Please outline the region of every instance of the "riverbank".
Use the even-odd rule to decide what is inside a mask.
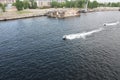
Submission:
[[[0,21],[14,20],[17,19],[28,18],[35,17],[44,16],[46,12],[48,12],[49,9],[26,9],[28,10],[18,11],[9,11],[2,13],[0,13]]]
[[[71,8],[60,8],[54,9],[56,8],[52,8],[48,9],[28,9],[21,11],[8,11],[4,13],[0,13],[0,21],[14,20],[19,19],[27,18],[36,17],[45,16],[46,13],[50,11],[59,10],[71,10]],[[117,7],[97,7],[99,8],[92,9],[88,9],[88,12],[92,12],[105,11],[117,11],[120,9]],[[79,8],[75,8],[73,9],[77,9]]]

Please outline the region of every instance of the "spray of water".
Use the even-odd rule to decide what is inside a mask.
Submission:
[[[72,40],[78,38],[86,39],[86,36],[89,36],[93,34],[94,33],[96,33],[101,31],[105,28],[101,28],[87,32],[80,33],[67,35],[64,35],[63,38],[66,39]]]

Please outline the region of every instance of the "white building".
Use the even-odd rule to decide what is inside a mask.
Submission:
[[[50,7],[51,6],[51,2],[54,1],[61,2],[65,2],[65,0],[36,0],[38,8],[39,7]]]
[[[38,8],[39,7],[45,7],[43,6],[47,7],[50,7],[51,0],[36,0]]]
[[[0,0],[0,3],[7,4],[11,4],[15,2],[17,0]]]

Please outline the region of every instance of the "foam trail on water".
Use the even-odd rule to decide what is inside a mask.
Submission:
[[[111,23],[105,23],[102,25],[106,26],[110,26],[117,25],[120,23],[118,20],[117,22]]]
[[[66,39],[73,40],[71,39],[81,38],[85,39],[87,35],[88,36],[89,36],[93,34],[94,33],[96,33],[101,31],[105,28],[101,28],[87,32],[80,33],[67,35],[65,35],[62,37]]]

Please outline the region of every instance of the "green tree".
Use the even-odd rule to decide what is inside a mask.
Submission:
[[[111,3],[110,2],[106,5],[109,7],[111,7]]]
[[[97,8],[99,5],[100,4],[96,1],[90,2],[89,0],[88,4],[88,8]]]
[[[65,7],[66,3],[65,2],[61,2],[63,3],[60,3],[60,7],[62,8]]]
[[[58,2],[56,1],[52,1],[51,4],[52,9],[53,8],[57,8],[58,6]]]
[[[98,6],[98,2],[97,1],[93,1],[92,4],[92,8],[97,8]]]
[[[91,9],[93,8],[102,7],[108,7],[106,6],[111,7],[120,7],[120,2],[116,3],[99,3],[95,0],[92,2],[90,0],[67,0],[63,3],[60,3],[55,0],[53,0],[51,3],[51,7],[57,8],[61,7],[62,9],[62,7],[73,8],[71,7],[78,8],[83,8],[87,2],[88,1],[88,8],[92,8]]]
[[[16,6],[16,3],[12,3],[12,6]]]
[[[28,0],[24,0],[23,2],[23,6],[25,10],[26,9],[29,8],[29,4],[30,5]]]
[[[36,4],[35,0],[30,0],[30,3],[29,8],[32,9],[36,9],[37,7],[37,2]]]
[[[0,7],[4,13],[6,11],[6,7],[5,9],[6,5],[7,4],[4,4],[0,3]]]
[[[67,0],[66,1],[66,5],[64,6],[68,7],[71,7],[71,2]]]
[[[18,11],[23,10],[23,2],[19,0],[16,0],[16,1],[15,5]]]
[[[34,7],[32,8],[36,9],[37,8],[37,4],[38,3],[34,2]]]
[[[86,3],[85,0],[78,0],[78,6],[79,8],[83,8]]]
[[[93,8],[93,6],[92,2],[89,1],[88,4],[88,8]]]
[[[116,3],[111,3],[111,7],[120,7],[120,2]]]
[[[72,0],[70,1],[66,0],[66,7],[70,8],[71,7],[78,8],[82,8],[84,6],[85,2],[85,0]]]

